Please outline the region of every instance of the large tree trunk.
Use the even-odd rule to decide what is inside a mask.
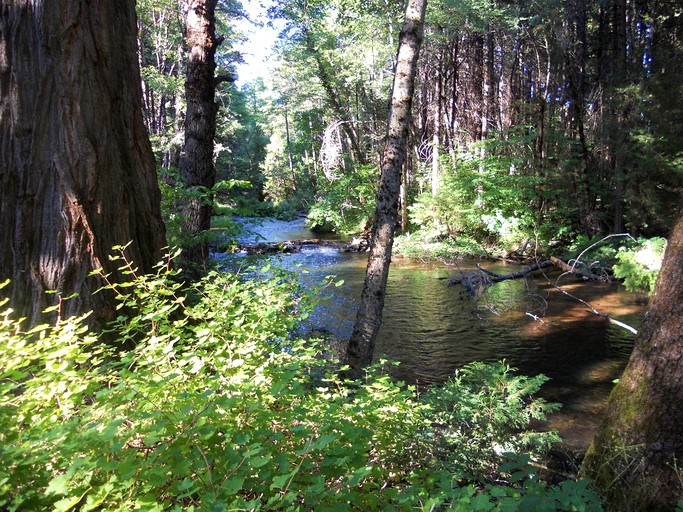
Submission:
[[[183,202],[181,235],[183,239],[183,264],[191,277],[197,277],[205,273],[208,259],[209,244],[205,234],[209,231],[213,207],[212,197],[208,197],[208,192],[216,183],[216,173],[213,156],[216,125],[217,105],[215,101],[215,51],[221,40],[215,37],[215,9],[217,0],[182,0],[182,5],[188,50],[185,90],[186,94],[185,140],[184,151],[180,161],[180,177],[188,193]]]
[[[357,318],[347,351],[347,362],[350,368],[346,376],[352,378],[360,378],[364,367],[371,363],[376,339],[381,321],[395,228],[397,223],[402,167],[405,156],[418,56],[421,43],[427,0],[409,0],[406,10],[405,20],[400,34],[398,54],[387,129],[387,138],[383,156],[378,201],[365,281]]]
[[[57,290],[65,295],[80,294],[62,305],[63,317],[94,309],[93,322],[103,322],[116,313],[110,296],[92,293],[103,284],[89,273],[100,266],[116,280],[125,279],[108,258],[113,246],[133,242],[126,251],[142,273],[151,271],[165,244],[165,232],[160,213],[160,198],[153,156],[143,118],[139,68],[136,49],[136,19],[133,1],[25,0],[4,0],[0,8],[0,252],[0,280],[11,279],[11,305],[18,316],[26,317],[31,324],[45,320],[42,311],[57,300],[54,295],[46,295],[45,290]]]
[[[624,374],[610,396],[606,418],[584,460],[583,470],[606,496],[609,511],[671,511],[683,496],[682,464],[683,454],[683,218],[681,218],[670,237],[661,272],[643,326]]]

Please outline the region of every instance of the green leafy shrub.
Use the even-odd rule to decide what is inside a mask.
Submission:
[[[223,216],[254,217],[267,217],[275,215],[275,206],[270,202],[260,201],[248,195],[246,195],[237,190],[235,194],[231,194],[221,198],[221,204],[215,208],[216,215]]]
[[[231,275],[211,274],[196,291],[192,306],[166,267],[155,277],[136,277],[133,286],[111,285],[119,295],[122,313],[113,329],[119,337],[115,347],[98,343],[77,318],[25,332],[5,314],[2,326],[0,442],[4,464],[0,472],[0,507],[25,510],[68,509],[92,510],[105,505],[109,510],[229,509],[290,508],[303,502],[312,509],[340,501],[339,495],[361,507],[398,466],[423,420],[412,392],[393,383],[388,377],[379,377],[352,395],[326,369],[320,347],[289,338],[305,299],[291,292],[294,285],[287,276],[244,282]]]
[[[450,478],[444,473],[437,474],[433,479],[441,492],[422,499],[419,510],[427,511],[436,510],[446,510],[462,512],[480,511],[503,512],[557,512],[561,511],[588,512],[598,512],[603,510],[601,497],[591,489],[587,480],[564,481],[557,485],[552,486],[539,479],[528,455],[510,455],[508,459],[501,467],[501,478],[508,480],[506,484],[488,484],[484,486],[465,485]]]
[[[352,388],[342,385],[318,343],[294,339],[291,334],[299,318],[309,310],[312,295],[302,294],[291,275],[265,268],[260,278],[245,281],[234,275],[213,273],[189,289],[179,283],[168,261],[153,276],[137,276],[131,263],[121,260],[132,282],[107,286],[119,297],[119,316],[109,331],[107,344],[87,330],[81,317],[24,330],[7,309],[0,318],[0,506],[4,510],[432,510],[432,505],[455,510],[510,510],[515,499],[557,504],[553,510],[580,510],[560,504],[560,499],[592,504],[593,496],[570,497],[572,489],[549,487],[531,477],[520,477],[502,467],[510,486],[470,485],[450,448],[463,451],[467,472],[489,471],[493,463],[478,467],[471,459],[479,453],[492,458],[492,442],[515,449],[543,444],[524,427],[525,418],[539,415],[548,407],[528,399],[539,379],[512,378],[507,367],[475,365],[461,371],[442,393],[435,388],[422,400],[415,389],[398,384],[378,369],[371,369],[365,381]],[[471,443],[461,437],[471,431]]]
[[[326,184],[322,194],[312,206],[307,217],[307,224],[312,231],[325,232],[335,232],[341,234],[349,234],[362,232],[371,225],[375,210],[377,191],[378,171],[376,167],[363,164],[344,174],[339,178]]]
[[[306,223],[311,231],[319,233],[329,233],[334,232],[338,229],[342,229],[341,227],[344,223],[344,221],[341,214],[331,209],[329,204],[323,201],[315,203],[311,208],[307,216]]]
[[[542,375],[531,377],[513,375],[511,368],[503,362],[492,364],[487,364],[475,362],[464,367],[442,386],[433,389],[422,398],[430,406],[429,415],[435,426],[432,446],[440,463],[452,473],[467,475],[470,479],[479,481],[492,477],[498,473],[502,455],[509,453],[526,453],[536,456],[542,455],[550,446],[560,441],[556,432],[536,432],[529,429],[531,419],[544,420],[547,414],[558,409],[558,405],[533,396],[548,378]]]
[[[173,247],[181,246],[186,247],[194,243],[215,242],[225,244],[225,240],[234,237],[240,230],[225,216],[229,212],[227,206],[219,203],[215,200],[219,195],[240,187],[249,186],[248,182],[237,180],[225,180],[219,181],[211,188],[201,186],[193,187],[184,187],[177,169],[159,169],[160,175],[159,183],[161,194],[161,205],[162,215],[166,228],[167,245]],[[212,220],[212,224],[221,228],[223,232],[219,234],[208,231],[197,234],[190,239],[183,237],[182,233],[182,204],[189,200],[196,200],[203,204],[211,205],[217,216],[217,220]]]
[[[509,170],[514,168],[515,160],[506,156],[494,155],[483,157],[472,153],[459,155],[454,165],[449,159],[443,160],[441,182],[436,194],[422,193],[410,208],[410,222],[429,238],[447,237],[453,239],[461,237],[475,239],[494,248],[507,248],[533,237],[534,231],[542,221],[534,208],[534,202],[541,202],[537,191],[539,180],[531,176]]]
[[[275,204],[274,207],[274,215],[277,219],[286,221],[293,220],[300,217],[305,210],[304,203],[302,200],[294,199],[288,199]]]
[[[481,255],[485,254],[481,244],[465,236],[458,237],[454,239],[448,238],[443,239],[439,238],[432,238],[431,234],[421,231],[399,235],[395,237],[393,249],[394,253],[400,255],[411,258],[428,259],[434,258],[439,259],[450,259],[464,255],[468,256]]]
[[[614,275],[624,280],[624,285],[627,290],[651,294],[654,289],[657,277],[660,269],[667,243],[666,239],[657,237],[649,239],[637,239],[635,246],[627,247],[621,247],[616,254],[617,263],[613,266]]]

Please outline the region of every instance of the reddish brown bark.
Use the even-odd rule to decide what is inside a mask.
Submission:
[[[182,210],[183,264],[192,276],[196,277],[205,272],[208,259],[209,243],[205,236],[210,227],[213,206],[211,197],[207,194],[217,181],[213,155],[216,126],[217,105],[215,101],[215,50],[220,43],[215,34],[215,9],[217,0],[183,0],[182,5],[188,50],[185,90],[187,105],[185,121],[185,140],[184,151],[180,161],[180,176],[184,186],[189,193],[184,202]]]
[[[113,246],[132,242],[127,251],[141,272],[150,271],[161,255],[160,249],[165,243],[165,232],[160,213],[160,198],[152,151],[142,117],[140,79],[136,47],[136,19],[133,1],[15,0],[2,2],[0,17],[0,229],[0,280],[11,279],[11,306],[32,323],[44,320],[42,310],[56,300],[54,295],[46,295],[45,290],[57,290],[67,295],[78,292],[79,296],[64,303],[62,315],[78,314],[93,309],[93,320],[103,321],[114,315],[114,305],[106,294],[91,295],[103,283],[88,273],[101,266],[115,279],[125,279],[108,258]]]
[[[671,511],[683,496],[683,374],[683,217],[672,233],[655,290],[650,302],[644,325],[624,374],[610,396],[606,418],[586,456],[583,466],[584,473],[592,479],[608,500],[608,511]]]

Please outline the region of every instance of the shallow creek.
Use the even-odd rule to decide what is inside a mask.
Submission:
[[[502,359],[528,376],[542,373],[551,378],[541,392],[545,398],[563,403],[563,409],[549,418],[548,427],[559,429],[568,450],[582,450],[587,446],[599,421],[614,379],[618,378],[631,351],[634,336],[629,332],[590,312],[575,296],[587,302],[597,310],[637,328],[640,324],[645,304],[641,296],[625,292],[619,284],[599,284],[581,281],[572,276],[561,276],[558,272],[536,273],[530,278],[496,283],[476,302],[463,297],[460,286],[448,286],[448,278],[460,272],[472,271],[478,263],[493,272],[506,273],[519,269],[512,265],[471,260],[458,261],[457,266],[394,258],[390,273],[382,325],[376,347],[376,356],[401,361],[395,375],[408,382],[426,385],[441,382],[464,364],[475,360],[494,361]],[[363,283],[367,254],[344,253],[333,247],[309,246],[296,253],[268,257],[287,269],[297,272],[305,284],[320,284],[326,276],[333,275],[345,282],[342,286],[323,289],[321,303],[306,322],[305,328],[330,333],[341,340],[350,336]],[[244,220],[247,230],[241,241],[277,241],[316,238],[305,226],[303,219],[287,222],[268,219],[263,221]],[[229,268],[245,265],[244,257],[214,255]]]

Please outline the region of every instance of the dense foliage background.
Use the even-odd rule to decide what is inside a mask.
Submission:
[[[666,236],[676,213],[681,179],[681,73],[681,7],[675,2],[653,2],[645,0],[504,2],[491,0],[435,0],[429,4],[404,181],[402,228],[422,240],[444,239],[473,240],[481,246],[514,249],[531,240],[531,247],[545,249],[571,243],[576,237],[628,232],[635,236]],[[225,199],[242,213],[271,213],[279,207],[282,215],[309,214],[312,227],[357,234],[370,224],[376,192],[373,177],[381,151],[401,8],[396,2],[339,0],[335,2],[279,0],[270,8],[270,16],[284,27],[279,44],[274,50],[274,70],[267,83],[225,84],[219,92],[220,111],[216,159],[220,178],[249,181],[249,187],[236,188]],[[182,110],[180,32],[173,16],[173,3],[140,2],[147,119],[167,176],[176,163]],[[241,59],[228,43],[241,37],[232,27],[242,14],[238,2],[221,2],[218,13],[227,42],[220,47],[219,64],[228,68]]]

